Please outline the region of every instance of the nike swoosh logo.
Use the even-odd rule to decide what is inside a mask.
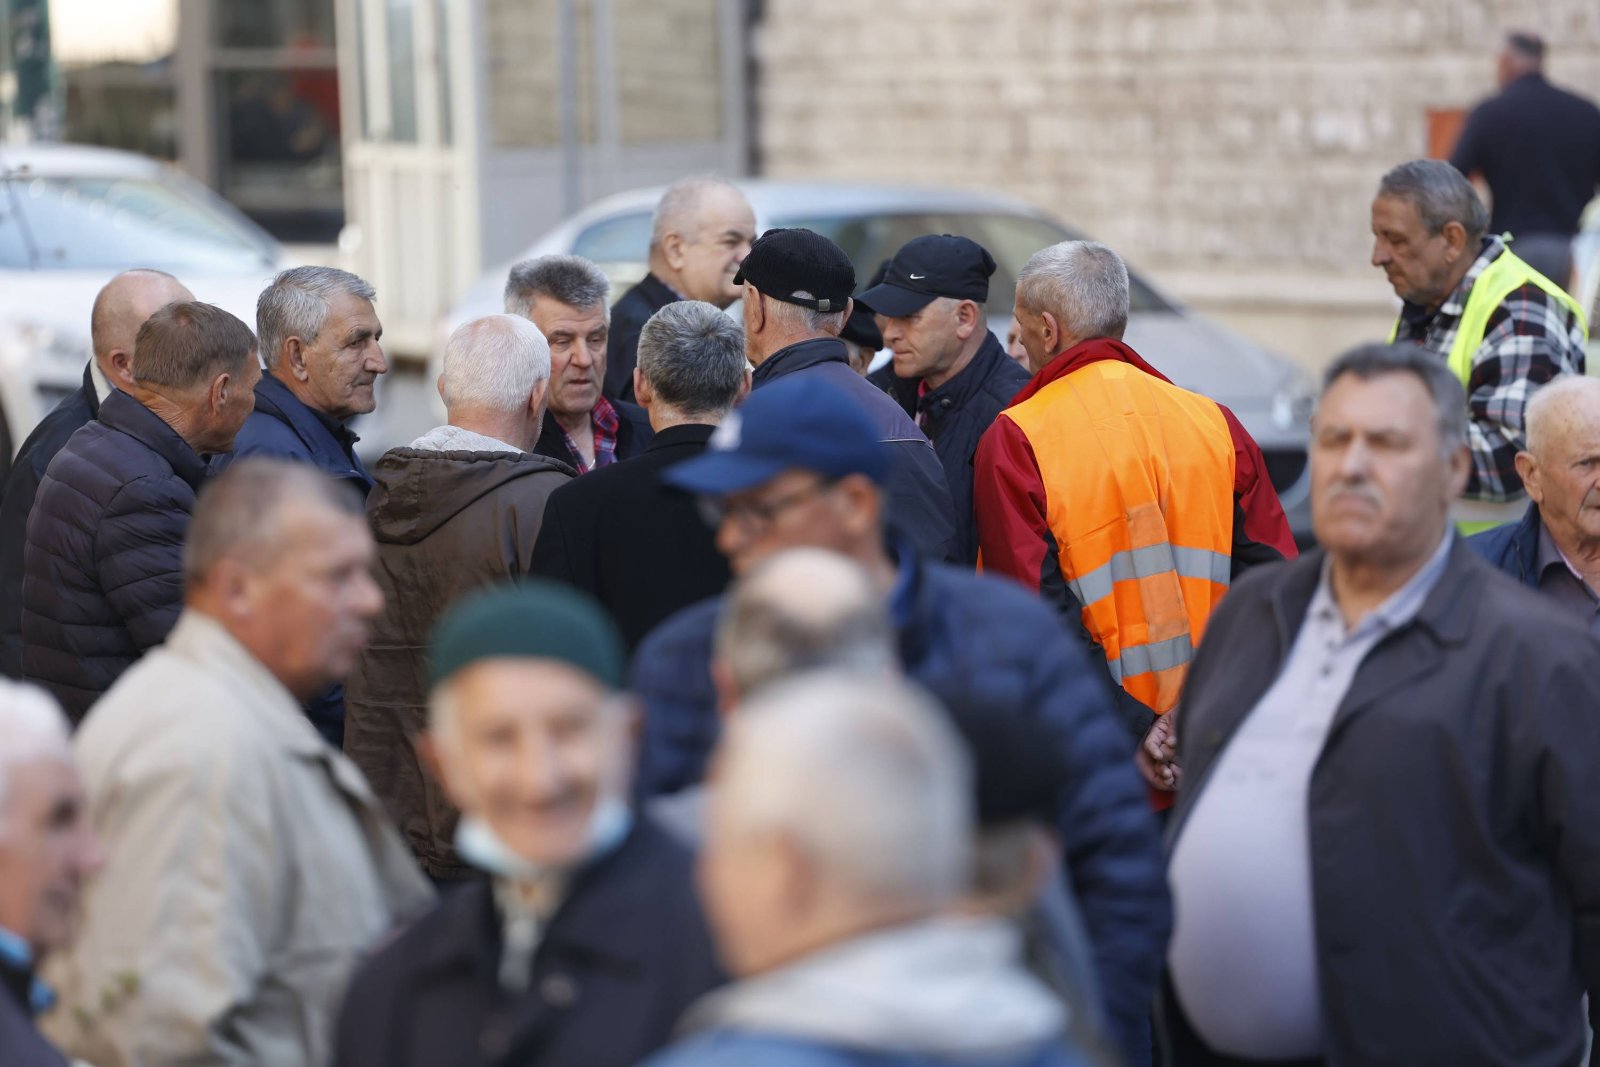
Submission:
[[[915,274],[909,274],[908,277],[912,280],[924,280],[926,275]]]

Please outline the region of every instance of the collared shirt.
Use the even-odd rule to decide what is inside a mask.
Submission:
[[[44,1012],[54,1005],[56,999],[54,991],[34,974],[36,963],[32,947],[24,938],[0,926],[0,965],[29,977],[29,1008],[36,1015]]]
[[[576,442],[563,426],[561,431],[566,444],[579,463],[579,474],[616,462],[617,439],[620,426],[620,417],[615,408],[603,395],[598,400],[591,412],[594,446],[594,464],[587,464]]]
[[[335,418],[315,408],[305,405],[314,417],[324,425],[336,442],[351,460],[355,462],[355,446],[360,440],[359,436],[352,431],[345,422]]]
[[[1309,783],[1334,719],[1366,655],[1386,636],[1412,621],[1447,565],[1454,537],[1448,532],[1428,561],[1402,587],[1348,630],[1334,596],[1327,564],[1298,636],[1275,682],[1259,700],[1219,758],[1180,833],[1169,869],[1177,921],[1168,958],[1175,988],[1195,1031],[1216,1051],[1250,1059],[1277,1060],[1317,1057],[1324,1049],[1314,923],[1308,809]]]
[[[1558,603],[1567,612],[1587,626],[1591,633],[1600,636],[1600,598],[1555,543],[1548,530],[1541,521],[1536,563],[1539,590]]]
[[[1582,321],[1540,288],[1529,285],[1515,291],[1489,316],[1484,339],[1473,358],[1467,389],[1469,404],[1469,442],[1473,465],[1464,496],[1495,501],[1519,498],[1523,488],[1513,460],[1525,441],[1525,405],[1538,386],[1563,373],[1583,374],[1585,334]],[[1446,359],[1453,347],[1473,284],[1507,246],[1499,236],[1484,237],[1482,251],[1459,283],[1434,312],[1408,302],[1403,305],[1395,341],[1415,343]]]
[[[89,374],[94,387],[98,402],[103,403],[113,388],[109,380],[99,366],[97,360],[91,359],[88,365]]]

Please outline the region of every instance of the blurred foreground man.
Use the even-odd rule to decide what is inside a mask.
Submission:
[[[37,688],[0,681],[0,799],[0,1050],[7,1067],[66,1067],[68,1061],[37,1032],[32,1018],[52,1005],[56,995],[35,974],[44,958],[69,946],[78,924],[79,899],[83,884],[104,863],[100,846],[88,826],[81,783],[73,761],[67,721],[54,701]]]
[[[1169,1044],[1173,1064],[1572,1064],[1585,1049],[1580,1000],[1600,989],[1600,802],[1590,782],[1600,751],[1600,677],[1594,670],[1597,646],[1582,627],[1494,571],[1453,535],[1447,515],[1470,470],[1463,391],[1447,367],[1411,346],[1369,346],[1346,353],[1330,368],[1313,427],[1311,465],[1318,550],[1291,564],[1251,574],[1222,602],[1189,678],[1177,727],[1184,774],[1169,866],[1178,919],[1170,951]]]
[[[192,294],[174,277],[158,270],[138,269],[119,273],[99,291],[91,312],[92,358],[85,367],[82,386],[61,400],[32,430],[17,452],[0,501],[0,628],[0,674],[14,678],[22,677],[20,615],[27,521],[47,466],[75,431],[98,417],[100,403],[115,390],[126,392],[132,387],[131,366],[137,332],[147,318],[166,303],[193,300]]]
[[[477,1067],[630,1067],[665,1043],[685,1006],[721,981],[694,889],[690,854],[680,843],[628,806],[633,709],[618,693],[626,661],[614,627],[592,600],[563,586],[535,580],[519,588],[477,593],[444,617],[430,651],[431,721],[423,749],[462,815],[455,846],[489,878],[460,888],[367,963],[351,985],[339,1024],[336,1061],[342,1067]]]
[[[896,680],[820,675],[771,690],[751,701],[731,724],[713,773],[706,849],[699,875],[722,959],[740,981],[698,1003],[685,1020],[683,1043],[649,1062],[654,1067],[737,1067],[780,1063],[808,1067],[869,1067],[877,1064],[1013,1067],[1065,1067],[1085,1062],[1065,1044],[1065,1014],[1053,994],[1022,966],[1018,932],[998,916],[949,915],[969,881],[973,828],[970,770],[959,737],[928,699]]]
[[[386,601],[348,683],[343,750],[364,773],[428,873],[439,880],[471,875],[451,846],[457,814],[435,781],[425,774],[414,743],[427,721],[427,640],[439,618],[462,595],[477,588],[527,578],[548,502],[556,490],[574,481],[576,471],[533,450],[542,428],[550,369],[549,347],[533,323],[519,316],[491,315],[461,325],[448,339],[438,388],[449,418],[405,447],[388,450],[373,468],[376,485],[367,500],[367,517],[378,543],[375,576]]]
[[[325,475],[305,465],[258,459],[237,462],[202,491],[185,551],[186,608],[166,643],[131,669],[99,704],[78,735],[77,752],[89,796],[91,823],[107,847],[107,866],[88,891],[84,933],[57,972],[62,1002],[49,1027],[68,1051],[101,1067],[165,1063],[319,1064],[327,1061],[336,1008],[358,957],[430,900],[429,888],[358,771],[318,735],[299,705],[349,670],[383,601],[369,574],[374,549],[356,500]]]

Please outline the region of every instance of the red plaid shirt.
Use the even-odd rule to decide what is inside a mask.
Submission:
[[[593,430],[595,461],[592,466],[584,465],[582,454],[573,438],[562,428],[562,433],[569,451],[577,459],[580,473],[616,462],[616,447],[620,418],[612,404],[603,395],[598,400],[591,413]]]

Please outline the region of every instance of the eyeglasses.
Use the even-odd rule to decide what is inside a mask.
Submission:
[[[820,479],[806,487],[772,500],[763,501],[753,500],[733,501],[726,497],[702,496],[696,501],[703,520],[714,529],[720,528],[724,522],[732,521],[742,526],[746,534],[754,536],[764,532],[784,511],[829,489],[835,484],[835,479]]]

